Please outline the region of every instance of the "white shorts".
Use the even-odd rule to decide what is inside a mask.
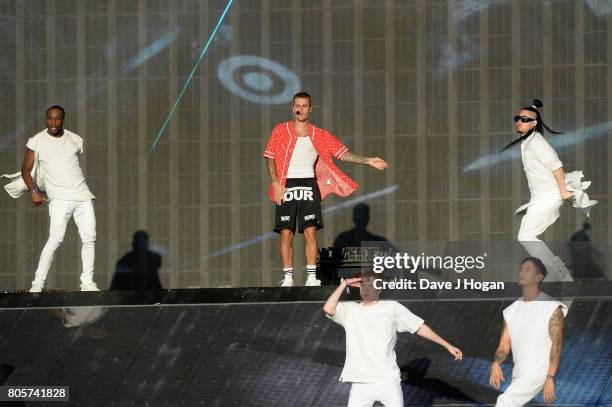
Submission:
[[[403,396],[400,381],[396,379],[390,379],[382,381],[369,383],[352,383],[347,407],[371,407],[377,401],[381,402],[387,407],[403,407]]]
[[[523,374],[517,377],[513,377],[510,385],[503,394],[500,395],[497,399],[496,407],[520,407],[526,404],[542,390],[546,379],[546,372],[542,373],[537,373]]]

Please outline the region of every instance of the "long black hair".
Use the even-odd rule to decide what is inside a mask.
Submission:
[[[536,113],[536,117],[537,123],[534,129],[534,131],[538,132],[543,135],[544,133],[544,129],[553,134],[564,134],[561,132],[555,131],[548,127],[543,121],[540,113],[538,109],[543,107],[543,103],[538,99],[534,99],[531,106],[527,106],[522,108],[521,110],[527,110]]]

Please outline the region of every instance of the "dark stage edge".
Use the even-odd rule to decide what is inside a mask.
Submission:
[[[293,287],[289,288],[273,287],[178,289],[138,291],[104,290],[97,292],[0,293],[0,309],[10,308],[63,307],[78,306],[181,305],[295,302],[323,302],[336,287],[330,286],[321,287]],[[521,297],[520,287],[515,283],[505,283],[505,289],[487,292],[446,290],[436,291],[386,290],[383,294],[383,298],[401,301],[462,301],[469,300],[473,301],[508,300]],[[587,300],[612,301],[612,282],[585,282],[547,283],[543,284],[543,290],[555,298],[561,300],[572,300],[576,299]],[[359,300],[358,289],[351,288],[349,293],[343,295],[342,300]]]
[[[296,287],[290,288],[201,289],[128,292],[5,294],[0,295],[0,381],[4,385],[69,385],[71,401],[67,403],[53,402],[46,405],[120,406],[345,406],[348,399],[349,385],[338,382],[345,355],[344,330],[324,316],[320,306],[334,287]],[[463,363],[455,363],[443,349],[416,336],[405,333],[399,335],[396,350],[398,363],[402,370],[405,406],[454,405],[468,406],[493,404],[498,394],[487,385],[490,361],[496,348],[502,324],[501,311],[511,302],[510,298],[465,299],[449,298],[428,299],[426,295],[399,291],[390,295],[424,318],[429,325],[464,351]],[[585,291],[588,295],[574,300],[567,318],[562,363],[558,376],[557,405],[603,406],[612,404],[612,300],[603,300],[592,293],[594,287],[577,284],[548,284],[544,289],[551,294]],[[66,327],[67,315],[74,310],[87,313],[80,326]],[[608,284],[597,283],[603,296],[611,292]],[[344,299],[358,299],[356,289]],[[509,379],[511,366],[505,365],[505,375]],[[43,405],[38,402],[26,402],[25,405]],[[514,284],[509,290],[519,290]]]

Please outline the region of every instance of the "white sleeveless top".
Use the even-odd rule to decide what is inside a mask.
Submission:
[[[312,143],[311,139],[308,136],[298,137],[290,162],[286,179],[297,178],[314,178],[314,166],[318,155]]]
[[[549,358],[552,341],[549,335],[549,320],[557,308],[561,305],[564,316],[567,314],[567,307],[543,292],[534,301],[526,302],[521,297],[503,311],[503,315],[508,327],[514,364],[512,376],[516,377],[524,373],[546,373],[549,367]]]

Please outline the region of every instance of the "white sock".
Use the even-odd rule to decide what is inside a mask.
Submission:
[[[286,278],[288,277],[292,277],[293,269],[292,267],[285,267],[287,268],[283,268],[284,277]]]
[[[307,277],[316,277],[316,265],[307,265],[306,268],[307,273]]]

